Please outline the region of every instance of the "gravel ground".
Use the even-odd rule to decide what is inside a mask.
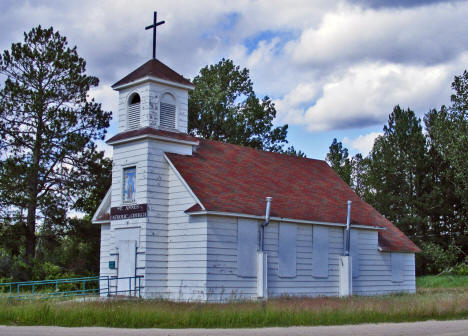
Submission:
[[[251,329],[125,329],[88,327],[84,328],[70,328],[39,326],[27,327],[5,326],[0,326],[0,335],[5,336],[21,336],[25,335],[46,336],[60,336],[64,335],[75,336],[82,336],[86,335],[99,336],[197,336],[212,336],[216,335],[229,336],[277,336],[282,335],[295,336],[334,335],[332,336],[349,335],[363,336],[374,335],[386,335],[393,336],[400,335],[425,336],[436,335],[449,336],[468,335],[468,320],[456,320],[452,321],[430,321],[410,323],[391,323],[314,327],[265,328]]]

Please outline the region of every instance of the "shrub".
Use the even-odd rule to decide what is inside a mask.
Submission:
[[[448,270],[455,265],[461,252],[458,246],[452,243],[445,249],[441,246],[437,244],[432,242],[422,243],[423,256],[431,261],[427,266],[428,271],[431,273],[440,273]]]

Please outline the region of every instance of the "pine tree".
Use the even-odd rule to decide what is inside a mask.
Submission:
[[[326,160],[328,163],[340,176],[348,185],[351,185],[351,179],[352,167],[347,148],[343,148],[342,142],[338,142],[336,138],[334,138],[329,148],[329,152],[326,156]]]
[[[384,126],[384,134],[376,139],[369,158],[369,164],[368,185],[369,191],[367,199],[371,204],[411,238],[416,239],[427,232],[427,219],[424,213],[424,192],[426,173],[426,145],[424,136],[422,132],[421,122],[410,109],[404,110],[397,105],[389,116],[388,125]]]
[[[84,172],[90,157],[95,153],[94,140],[103,139],[112,113],[103,111],[100,104],[88,98],[89,89],[98,85],[98,79],[85,73],[86,62],[78,56],[76,47],[70,48],[65,38],[51,28],[44,29],[39,26],[24,34],[24,43],[13,43],[10,51],[6,50],[0,58],[0,73],[7,79],[0,91],[0,158],[0,197],[12,216],[24,229],[25,254],[28,261],[34,259],[36,248],[38,224],[46,223],[50,218],[67,210],[74,199],[77,187],[87,178]]]

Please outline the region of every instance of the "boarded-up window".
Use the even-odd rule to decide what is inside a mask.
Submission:
[[[281,223],[279,227],[279,252],[278,250],[279,258],[279,277],[296,277],[296,238],[297,228],[296,224],[288,223]]]
[[[136,129],[140,127],[140,105],[141,101],[140,96],[136,93],[135,93],[130,96],[129,100],[128,109],[128,118],[127,123],[128,129]]]
[[[238,276],[245,277],[255,277],[257,269],[256,268],[257,242],[258,244],[258,224],[256,220],[238,219],[238,242],[237,247],[238,261]]]
[[[404,254],[400,253],[391,253],[392,282],[403,282],[404,262]]]
[[[313,227],[313,237],[312,272],[313,277],[322,278],[327,278],[328,276],[328,228],[323,226],[315,225]]]
[[[170,94],[167,93],[162,96],[160,103],[160,126],[163,127],[173,129],[176,127],[176,108],[175,101],[174,97]]]
[[[359,231],[357,230],[353,230],[353,228],[350,232],[350,255],[352,258],[352,277],[354,278],[358,278],[359,276],[360,270],[359,249]]]

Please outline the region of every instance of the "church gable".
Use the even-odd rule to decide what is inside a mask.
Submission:
[[[94,223],[98,223],[109,222],[110,218],[111,197],[111,189],[110,187],[100,205],[94,215],[92,219],[93,224]]]

